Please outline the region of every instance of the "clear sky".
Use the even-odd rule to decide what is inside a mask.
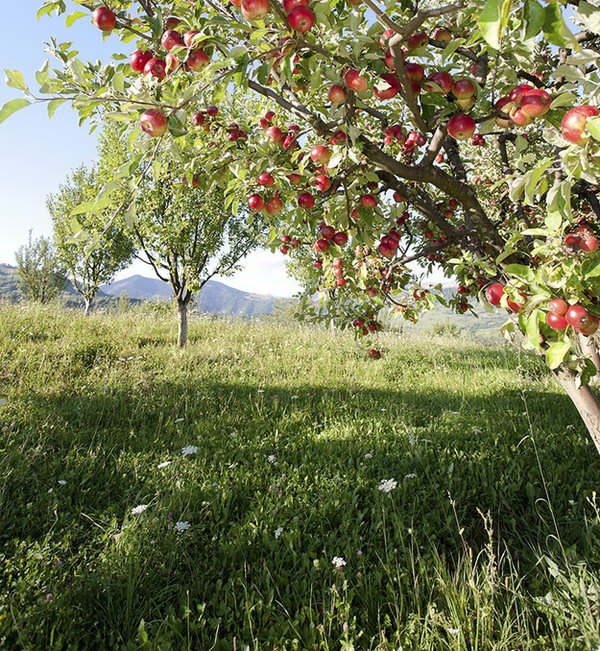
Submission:
[[[33,230],[34,235],[51,235],[51,221],[45,207],[46,196],[54,191],[70,170],[85,162],[91,162],[95,156],[96,138],[77,124],[76,115],[67,104],[60,107],[52,120],[48,120],[45,103],[25,108],[0,125],[0,195],[2,199],[0,211],[0,262],[14,264],[14,252],[22,244],[26,242],[29,230]],[[6,28],[0,43],[0,69],[20,69],[33,90],[37,89],[33,74],[46,60],[44,41],[53,35],[59,42],[74,41],[83,60],[107,59],[115,48],[116,40],[104,43],[97,29],[84,17],[67,30],[64,16],[43,17],[38,23],[34,16],[42,0],[20,0],[14,3],[2,2],[3,23]],[[286,274],[282,256],[272,254],[268,251],[259,251],[248,257],[243,270],[234,277],[225,279],[226,283],[242,290],[288,297],[299,288]],[[122,277],[136,273],[151,276],[153,272],[148,266],[139,262],[118,276]],[[7,87],[2,83],[0,87],[0,104],[19,96],[19,91]]]

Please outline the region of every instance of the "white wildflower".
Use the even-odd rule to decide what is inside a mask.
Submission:
[[[132,509],[131,512],[132,515],[138,515],[142,513],[148,508],[148,504],[140,504]]]
[[[417,474],[415,473],[410,473],[405,475],[405,479],[413,479],[417,477]]]
[[[347,564],[344,558],[335,556],[332,560],[332,563],[336,569],[340,569]]]
[[[174,526],[175,530],[179,533],[185,532],[187,530],[191,527],[191,524],[187,521],[177,521]]]
[[[301,397],[297,395],[295,395],[291,396],[292,401],[293,400],[298,399]]]
[[[267,457],[267,461],[274,464],[276,462],[276,458],[275,455],[270,455]]]
[[[175,418],[174,423],[179,423],[184,421],[186,419],[183,417],[181,417],[176,419]]]
[[[388,493],[395,489],[398,484],[395,479],[391,478],[391,479],[382,479],[378,488],[382,492]]]
[[[450,635],[457,635],[460,633],[460,629],[454,628],[448,628],[447,631]]]
[[[369,459],[373,458],[373,454],[371,453],[366,453],[364,456],[365,459]]]
[[[168,466],[173,462],[171,461],[164,461],[157,465],[157,468],[160,469],[164,468]]]
[[[189,455],[196,454],[198,451],[198,446],[188,445],[190,446],[185,446],[181,451],[183,456],[187,456]]]
[[[263,389],[258,389],[257,392],[259,393],[263,393],[266,391]]]
[[[237,438],[238,434],[235,432],[231,432],[229,436],[233,439]]]
[[[279,538],[282,534],[284,530],[283,527],[279,527],[275,530],[274,534],[275,538]]]
[[[62,486],[66,485],[67,483],[67,481],[65,480],[58,480],[58,484]]]

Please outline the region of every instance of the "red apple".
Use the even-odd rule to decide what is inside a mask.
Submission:
[[[558,299],[553,299],[548,302],[548,308],[550,312],[556,315],[560,316],[564,316],[570,306],[563,299],[557,298]]]
[[[374,208],[377,204],[377,199],[374,195],[370,194],[366,194],[361,197],[359,201],[361,206],[365,208]]]
[[[585,132],[588,119],[600,115],[600,111],[595,107],[588,105],[582,105],[573,108],[566,112],[562,120],[561,126],[563,137],[567,140],[578,145],[582,145],[587,142],[588,138]]]
[[[144,132],[153,137],[160,137],[167,131],[168,125],[167,119],[163,113],[156,109],[149,109],[142,114],[140,118],[140,126]]]
[[[186,47],[190,48],[198,45],[204,39],[201,36],[201,32],[197,30],[189,30],[184,33],[183,38],[183,42]]]
[[[559,315],[552,312],[548,312],[546,316],[546,324],[555,330],[561,331],[565,329],[568,325],[568,323],[564,316]]]
[[[586,252],[595,252],[598,248],[599,242],[593,231],[589,227],[585,226],[581,226],[576,229],[576,231],[581,239],[578,243],[580,249]]]
[[[322,145],[318,145],[313,147],[310,153],[310,156],[314,163],[327,164],[331,157],[331,154],[328,148]]]
[[[207,54],[202,50],[196,50],[191,52],[188,56],[186,63],[188,70],[196,71],[200,71],[207,66],[210,60]]]
[[[521,112],[531,118],[541,117],[547,113],[550,109],[552,98],[546,91],[542,89],[534,88],[522,94],[519,107]]]
[[[381,79],[388,85],[388,89],[380,90],[376,87],[374,90],[376,96],[380,99],[388,99],[392,98],[397,95],[401,87],[399,79],[393,74],[389,73],[385,73],[381,75]]]
[[[476,125],[475,121],[472,117],[465,114],[454,115],[449,121],[447,127],[449,135],[457,140],[465,140],[471,137],[475,131]]]
[[[533,119],[524,113],[520,108],[516,108],[511,111],[510,116],[510,120],[515,124],[519,126],[527,126],[533,122]]]
[[[205,122],[205,116],[201,113],[195,113],[194,115],[193,113],[191,120],[193,125],[196,126],[202,126]]]
[[[99,29],[103,31],[109,31],[115,28],[116,24],[116,16],[107,6],[99,6],[93,11],[92,18],[94,25]]]
[[[286,175],[291,185],[298,185],[302,179],[301,175],[300,175],[296,173],[294,173]]]
[[[262,185],[266,187],[271,187],[274,185],[275,181],[274,177],[269,173],[263,173],[258,176],[257,181],[260,185]]]
[[[408,50],[413,50],[426,45],[429,39],[427,34],[421,31],[413,34],[407,39],[407,43],[406,45]]]
[[[438,92],[444,94],[448,94],[453,88],[453,77],[448,73],[440,71],[441,72],[436,72],[428,76],[426,80],[422,85],[423,89],[427,92]]]
[[[261,195],[257,194],[254,194],[249,197],[248,201],[248,205],[251,210],[255,212],[259,212],[263,210],[265,206],[265,202]]]
[[[314,245],[315,250],[322,252],[326,252],[329,248],[329,243],[326,239],[322,238],[318,238],[320,239],[317,239]]]
[[[298,196],[297,201],[299,206],[304,209],[308,210],[314,207],[315,203],[315,199],[313,195],[309,193],[303,193]]]
[[[283,208],[283,204],[281,200],[277,194],[266,203],[265,208],[267,213],[272,215],[276,214]]]
[[[164,79],[166,75],[166,63],[164,60],[154,57],[150,58],[144,68],[144,74],[149,75],[159,80],[159,81]]]
[[[174,29],[181,23],[181,20],[177,17],[171,16],[166,19],[164,23],[165,30]]]
[[[280,252],[284,255],[286,255],[289,251],[289,247],[286,245],[281,245],[279,248]]]
[[[218,107],[214,105],[208,105],[205,110],[208,115],[212,117],[216,117],[219,111]]]
[[[598,328],[599,322],[597,318],[579,305],[574,305],[569,307],[565,315],[565,318],[568,324],[574,327],[576,331],[586,335],[593,334]]]
[[[326,224],[322,224],[319,229],[319,232],[321,236],[328,240],[332,239],[335,233],[335,229],[331,226]]]
[[[338,232],[334,234],[333,239],[336,245],[341,246],[339,247],[345,246],[348,242],[348,235],[344,232]]]
[[[277,143],[281,142],[283,135],[282,130],[278,127],[272,127],[266,128],[265,134],[272,142]]]
[[[319,174],[314,179],[314,184],[320,192],[326,192],[331,186],[331,180],[328,176],[324,174]]]
[[[307,6],[297,6],[288,14],[287,19],[291,28],[301,33],[304,33],[308,31],[313,27],[315,20],[315,15],[311,8]]]
[[[369,352],[369,356],[374,359],[380,359],[382,355],[380,351],[375,349],[370,349]]]
[[[387,48],[388,42],[391,37],[395,34],[395,31],[391,29],[386,29],[382,34],[379,39],[379,43],[380,47],[385,48]]]
[[[346,284],[346,280],[343,278],[340,277],[336,279],[336,286],[339,287],[344,287]]]
[[[472,80],[467,79],[463,78],[455,81],[452,87],[452,92],[454,96],[458,99],[470,99],[475,95],[476,91],[476,87]]]
[[[308,0],[284,0],[283,4],[283,8],[286,14],[288,14],[295,8],[299,6],[308,6],[309,2]]]
[[[527,84],[523,84],[515,87],[509,94],[509,99],[514,102],[518,105],[524,93],[528,91],[533,90],[533,87]]]
[[[407,62],[404,66],[405,71],[407,76],[410,80],[419,82],[423,79],[425,72],[423,67],[419,64],[411,62]]]
[[[131,67],[133,71],[139,73],[143,72],[145,67],[149,60],[153,57],[153,53],[150,51],[137,50],[131,54]]]
[[[362,76],[358,70],[352,69],[346,72],[344,76],[344,81],[346,86],[350,89],[359,92],[366,92],[368,89],[368,83],[366,77]]]
[[[333,84],[329,90],[328,94],[328,98],[330,102],[335,103],[343,103],[346,101],[347,95],[346,91],[341,85]]]
[[[242,0],[241,5],[241,9],[242,13],[247,20],[254,21],[263,19],[269,13],[269,0]]]
[[[496,306],[500,305],[501,299],[504,292],[504,286],[499,283],[494,283],[485,290],[485,294],[488,301],[491,305]]]
[[[169,51],[176,47],[183,45],[183,41],[182,37],[180,33],[174,30],[166,30],[161,39],[161,44],[165,50]]]
[[[452,39],[452,35],[450,31],[444,28],[437,27],[434,31],[432,35],[432,39],[444,43],[449,43]]]

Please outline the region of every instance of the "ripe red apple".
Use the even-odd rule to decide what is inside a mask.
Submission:
[[[374,359],[380,359],[382,355],[380,351],[375,349],[370,349],[369,352],[369,356]]]
[[[193,125],[196,126],[201,126],[204,124],[205,120],[205,116],[201,113],[195,113],[194,115],[193,113],[191,120]]]
[[[303,193],[298,196],[297,201],[299,206],[304,209],[308,210],[314,207],[315,203],[315,199],[313,195],[309,193]]]
[[[272,215],[276,214],[283,208],[283,204],[281,200],[278,195],[275,195],[266,203],[265,208],[267,213]]]
[[[555,330],[561,331],[565,329],[568,325],[568,323],[564,316],[559,315],[552,312],[548,312],[546,316],[546,324]]]
[[[510,91],[509,95],[509,99],[514,102],[518,105],[524,93],[528,91],[533,90],[533,87],[527,84],[523,84],[517,86]]]
[[[423,67],[419,64],[411,62],[407,62],[404,66],[405,71],[407,76],[410,80],[419,82],[423,79],[425,72]]]
[[[395,70],[396,68],[396,63],[394,57],[391,52],[392,51],[388,50],[385,55],[383,59],[384,64],[387,68],[391,70]]]
[[[167,119],[163,113],[156,109],[149,109],[142,114],[140,118],[140,126],[144,132],[153,137],[160,137],[167,131],[168,125]]]
[[[328,98],[330,102],[335,103],[343,103],[346,101],[347,95],[346,91],[341,85],[333,84],[329,90],[328,94]]]
[[[347,234],[344,232],[336,232],[333,237],[333,242],[334,240],[335,244],[341,247],[346,245],[347,244],[349,239]]]
[[[185,46],[189,48],[199,45],[199,42],[203,40],[203,37],[201,37],[201,32],[197,30],[189,30],[184,33],[183,38],[183,42]]]
[[[282,235],[280,238],[281,242],[285,243],[289,243],[291,240],[291,236],[289,235]]]
[[[591,314],[580,305],[574,305],[569,307],[565,314],[565,318],[569,325],[573,326],[577,332],[587,335],[593,334],[598,329],[599,321],[595,316]]]
[[[474,83],[469,79],[462,78],[455,81],[452,87],[452,92],[454,96],[458,99],[470,99],[475,95],[476,91],[476,87]]]
[[[380,47],[385,48],[387,48],[389,39],[395,34],[395,31],[391,29],[386,29],[382,34],[379,39],[379,43]]]
[[[413,50],[426,45],[429,39],[427,34],[423,31],[412,34],[407,40],[406,46],[408,50]]]
[[[558,299],[553,299],[548,302],[548,306],[549,312],[559,316],[564,316],[570,306],[563,299],[557,298]]]
[[[241,5],[241,9],[242,13],[247,20],[254,21],[263,19],[269,13],[269,0],[242,0]]]
[[[358,70],[354,69],[351,69],[346,72],[344,76],[344,80],[345,84],[348,88],[357,92],[366,92],[368,89],[368,83],[366,77],[362,76]]]
[[[335,233],[335,229],[331,226],[326,224],[322,224],[319,230],[320,235],[326,239],[329,240],[333,238]]]
[[[475,131],[476,125],[475,121],[472,117],[465,114],[454,115],[449,121],[447,127],[449,135],[457,140],[465,140],[471,137]]]
[[[336,279],[336,286],[339,287],[344,287],[346,284],[346,280],[343,278],[340,277]]]
[[[159,80],[159,81],[164,79],[166,75],[166,64],[164,60],[154,57],[150,58],[144,68],[144,74],[149,75]]]
[[[346,142],[347,138],[347,136],[345,132],[341,130],[337,130],[334,134],[330,139],[330,144],[334,145],[338,144],[342,142]]]
[[[287,19],[291,28],[301,33],[304,33],[310,30],[313,26],[315,22],[315,15],[311,8],[307,6],[297,6],[288,14]]]
[[[449,43],[452,39],[452,35],[450,31],[444,28],[437,27],[434,31],[432,35],[432,39],[444,43]]]
[[[520,108],[516,108],[511,111],[510,116],[510,120],[515,124],[519,126],[527,126],[533,122],[533,119],[524,113]]]
[[[286,245],[281,245],[279,248],[280,252],[284,255],[286,255],[289,251],[289,247]]]
[[[137,50],[131,54],[131,67],[133,71],[139,73],[143,72],[145,67],[149,60],[153,57],[153,53],[150,51]]]
[[[115,28],[116,24],[116,16],[107,6],[99,6],[94,11],[92,15],[92,19],[95,26],[102,31],[109,31]]]
[[[377,204],[377,199],[374,195],[370,194],[366,194],[361,197],[359,201],[361,206],[365,208],[374,208]]]
[[[208,115],[212,117],[216,117],[219,111],[218,107],[214,105],[208,105],[205,110]]]
[[[181,22],[181,20],[177,17],[171,16],[166,19],[164,25],[166,30],[173,29],[175,29]]]
[[[522,94],[519,107],[521,112],[531,118],[541,117],[547,113],[550,109],[552,98],[546,91],[542,89],[534,88]]]
[[[282,130],[278,127],[273,126],[265,129],[265,134],[271,141],[275,143],[281,143],[283,136]]]
[[[439,92],[443,94],[448,94],[453,88],[453,78],[449,73],[440,71],[428,76],[426,80],[422,85],[423,89],[427,92]]]
[[[299,6],[308,6],[309,2],[308,0],[283,0],[283,8],[286,14],[288,14],[295,8]]]
[[[501,298],[504,293],[504,286],[499,283],[494,283],[485,290],[485,294],[488,301],[491,305],[496,306],[500,305]]]
[[[494,108],[501,113],[499,116],[495,118],[496,125],[504,128],[509,128],[511,123],[509,115],[510,109],[515,105],[509,97],[502,97],[495,103]]]
[[[196,50],[191,52],[188,56],[186,63],[188,70],[196,71],[200,71],[207,66],[210,60],[207,54],[202,50]]]
[[[324,174],[320,174],[315,177],[313,181],[318,190],[322,192],[326,192],[331,186],[331,180],[328,176]]]
[[[274,185],[275,181],[274,177],[269,173],[263,173],[258,176],[257,181],[260,185],[262,185],[266,187],[271,187]]]
[[[169,51],[178,46],[183,46],[183,41],[182,37],[180,33],[174,30],[166,30],[161,39],[161,44],[165,50]]]
[[[327,164],[331,157],[331,153],[328,148],[322,145],[318,145],[313,147],[310,153],[310,156],[314,163]]]
[[[393,74],[389,73],[385,73],[381,75],[381,79],[389,86],[381,91],[376,86],[374,90],[376,96],[380,99],[388,99],[392,98],[397,95],[400,89],[401,85],[399,79]]]
[[[265,202],[261,195],[257,194],[254,194],[249,197],[248,201],[248,205],[251,210],[255,212],[259,212],[263,210],[265,206]]]
[[[576,231],[580,238],[580,240],[578,243],[580,249],[586,252],[594,252],[598,249],[599,245],[599,241],[592,230],[587,226],[579,226]]]
[[[518,302],[508,299],[507,302],[508,307],[511,311],[518,312],[523,308],[526,303],[526,296],[522,292],[518,292],[520,298],[522,302]]]
[[[326,252],[329,248],[329,243],[326,239],[322,238],[318,238],[320,239],[317,239],[314,245],[315,250],[322,252]]]
[[[585,132],[588,119],[600,115],[600,111],[595,107],[588,105],[582,105],[573,108],[566,112],[562,120],[561,126],[563,137],[567,140],[578,145],[582,145],[587,142],[588,138]]]
[[[302,179],[301,175],[300,175],[296,173],[293,173],[286,175],[291,185],[298,185]]]

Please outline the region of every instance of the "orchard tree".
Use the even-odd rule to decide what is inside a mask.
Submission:
[[[65,289],[67,281],[66,276],[57,252],[49,238],[41,237],[33,239],[30,231],[27,245],[21,246],[16,253],[18,287],[27,300],[46,304],[53,300]]]
[[[85,212],[86,205],[94,205],[101,187],[102,180],[106,177],[102,169],[89,168],[81,166],[71,174],[54,195],[48,196],[47,207],[53,221],[54,229],[54,241],[60,261],[67,273],[75,290],[83,297],[87,316],[101,285],[110,283],[117,272],[128,266],[133,255],[133,246],[123,221],[109,220],[103,212]]]
[[[19,72],[7,71],[9,84],[25,93],[0,109],[0,120],[31,102],[47,101],[51,114],[64,100],[94,125],[104,120],[139,122],[144,137],[128,139],[135,157],[118,171],[132,195],[145,193],[143,181],[159,151],[165,149],[184,166],[197,167],[224,190],[226,208],[246,200],[251,211],[270,220],[274,246],[313,267],[323,299],[322,312],[335,312],[360,334],[377,330],[377,312],[389,305],[411,320],[442,296],[421,287],[410,265],[415,261],[438,267],[460,284],[451,306],[466,313],[475,299],[508,313],[507,335],[522,333],[525,346],[543,356],[574,402],[600,452],[600,403],[588,384],[600,365],[595,336],[600,316],[600,252],[598,248],[598,195],[600,123],[599,102],[600,9],[583,0],[541,3],[536,0],[460,0],[454,3],[365,0],[312,1],[308,0],[203,0],[108,0],[104,3],[81,2],[67,20],[92,19],[105,38],[130,43],[132,58],[93,63],[80,62],[73,45],[51,42],[50,53],[62,64],[54,71],[46,63],[38,73],[39,94],[28,90]],[[38,14],[65,13],[63,0],[46,0]],[[382,352],[372,345],[370,355],[379,358]]]

